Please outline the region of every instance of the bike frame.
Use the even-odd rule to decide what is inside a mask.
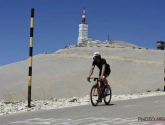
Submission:
[[[100,89],[101,83],[99,79],[100,78],[89,78],[91,79],[95,79],[93,80],[97,82],[95,82],[96,87],[95,91],[96,89],[101,98],[105,97],[104,96],[104,92],[103,94],[102,91]]]
[[[92,80],[96,81],[92,87],[91,90],[90,95],[90,99],[93,106],[97,106],[99,102],[102,102],[102,100],[99,100],[103,98],[104,99],[104,103],[107,105],[109,105],[109,104],[111,100],[111,95],[112,95],[110,86],[108,85],[109,90],[110,88],[110,94],[105,93],[99,88],[103,86],[105,89],[105,83],[104,85],[101,81],[100,83],[100,79],[96,77],[95,78],[91,78],[87,81],[91,82],[90,79],[94,79]],[[96,98],[97,99],[95,104],[94,100],[93,102],[93,96],[98,96],[98,99]],[[110,99],[107,101],[105,97],[107,96],[110,95]]]

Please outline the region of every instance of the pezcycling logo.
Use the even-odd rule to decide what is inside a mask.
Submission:
[[[138,121],[145,122],[165,122],[165,117],[138,117]]]

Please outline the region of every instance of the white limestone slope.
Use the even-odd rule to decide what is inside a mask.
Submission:
[[[95,46],[91,47],[72,47],[74,48],[60,50],[52,54],[41,54],[33,56],[33,66],[32,89],[32,100],[58,98],[65,98],[80,97],[88,95],[92,86],[95,82],[89,83],[87,82],[86,77],[88,76],[89,72],[92,62],[92,58],[93,52],[98,51],[102,54],[102,57],[106,59],[111,66],[112,72],[108,79],[112,89],[113,94],[116,95],[130,94],[144,92],[148,90],[154,91],[158,88],[163,89],[164,69],[164,51],[158,50],[132,48],[131,46],[124,48],[112,46],[106,47],[99,47]],[[12,101],[13,100],[27,100],[28,82],[28,59],[23,61],[22,61],[3,66],[0,67],[0,100]],[[94,72],[93,76],[98,76],[98,69],[96,68]]]

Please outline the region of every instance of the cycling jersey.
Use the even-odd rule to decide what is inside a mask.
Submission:
[[[99,68],[100,72],[99,71],[99,76],[101,76],[102,68],[102,67],[105,63],[106,66],[104,76],[105,74],[109,75],[111,71],[110,69],[110,65],[108,64],[107,63],[105,59],[103,58],[102,57],[99,63],[98,63],[95,61],[93,61],[92,66],[96,67],[95,66],[95,65]]]

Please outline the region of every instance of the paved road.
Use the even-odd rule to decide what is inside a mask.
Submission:
[[[101,104],[96,107],[91,106],[93,105],[87,105],[72,107],[63,108],[50,110],[31,112],[15,114],[0,116],[0,125],[31,125],[29,124],[38,125],[117,125],[165,125],[165,98],[164,96],[153,96],[155,97],[150,97],[137,99],[118,101],[114,101],[110,103],[112,104],[107,106],[103,104]],[[151,121],[145,121],[143,120],[153,120]],[[164,120],[164,121],[160,121],[160,120]]]

